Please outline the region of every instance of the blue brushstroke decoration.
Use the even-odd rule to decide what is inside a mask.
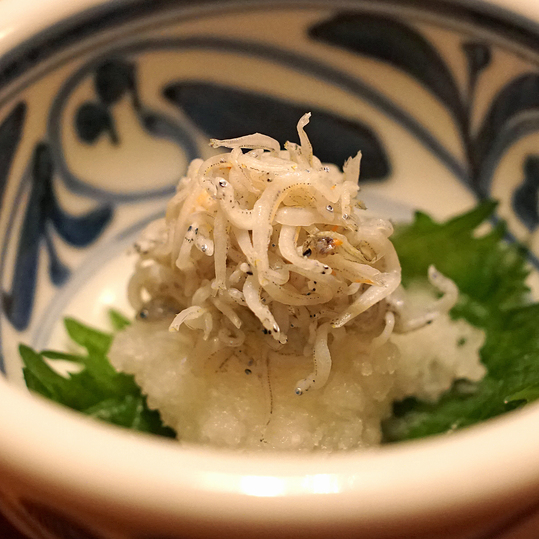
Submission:
[[[252,57],[278,64],[323,81],[346,92],[367,103],[399,125],[404,129],[430,152],[459,180],[469,186],[468,167],[439,142],[430,131],[407,111],[360,78],[307,55],[300,54],[265,43],[209,36],[190,36],[170,39],[161,38],[145,41],[116,50],[115,57],[123,55],[127,58],[135,58],[140,54],[150,51],[213,50]],[[57,94],[50,111],[48,131],[59,175],[68,189],[80,195],[90,197],[101,201],[119,203],[127,201],[139,200],[143,197],[157,197],[172,192],[172,189],[139,191],[128,193],[119,193],[98,187],[79,177],[70,170],[62,152],[61,133],[61,119],[66,111],[66,105],[72,92],[82,83],[86,83],[100,65],[109,58],[110,54],[105,58],[101,58],[83,66],[71,76]],[[178,136],[174,141],[178,143],[186,155],[187,162],[199,156],[197,131],[189,120],[183,115],[169,116],[168,120]],[[389,159],[387,165],[389,171]]]
[[[24,217],[16,255],[11,292],[3,292],[3,306],[7,317],[17,330],[24,330],[29,324],[33,306],[41,246],[44,245],[48,254],[50,279],[55,285],[60,286],[68,279],[71,270],[59,259],[52,236],[53,228],[67,242],[77,247],[84,247],[96,239],[111,220],[113,212],[111,207],[104,206],[80,216],[71,216],[62,210],[54,192],[53,185],[54,168],[50,149],[47,143],[39,143],[34,150],[30,172],[30,194]]]
[[[45,229],[48,198],[47,194],[50,189],[51,173],[50,162],[46,157],[45,145],[40,144],[35,149],[33,159],[31,192],[25,215],[16,257],[11,293],[4,292],[3,298],[4,310],[9,320],[17,330],[24,330],[28,325],[32,310],[36,285],[39,256],[40,240]]]
[[[66,242],[75,247],[84,247],[90,244],[99,236],[111,219],[113,214],[113,208],[109,205],[103,205],[85,214],[78,216],[71,216],[60,207],[57,198],[52,195],[49,210],[49,217],[57,232]]]
[[[50,226],[47,225],[43,233],[43,237],[48,254],[49,260],[49,265],[48,269],[51,281],[55,286],[60,286],[67,281],[71,273],[70,269],[62,262],[57,252],[53,239],[53,233]]]
[[[379,139],[369,127],[357,121],[352,121],[313,107],[290,102],[265,95],[210,83],[188,81],[170,84],[163,91],[164,96],[179,108],[210,138],[226,139],[253,133],[261,132],[274,138],[282,144],[287,140],[294,141],[298,139],[296,128],[299,118],[307,111],[312,111],[312,117],[307,130],[318,157],[324,162],[334,163],[341,166],[347,158],[356,154],[358,150],[362,150],[361,176],[363,180],[379,180],[389,175],[390,169],[389,159]]]
[[[474,93],[477,81],[481,73],[490,65],[492,58],[491,47],[485,44],[478,42],[466,42],[462,44],[462,49],[466,57],[468,70],[468,99],[470,103],[473,99]]]
[[[126,94],[131,94],[138,102],[138,95],[136,85],[136,80],[135,65],[122,59],[110,59],[98,66],[94,75],[94,85],[96,93],[102,103],[109,106],[117,102]]]
[[[531,155],[526,158],[524,166],[524,179],[520,186],[514,191],[512,199],[512,207],[516,214],[531,233],[539,226],[539,199],[538,195],[539,185],[539,155]]]
[[[84,143],[93,144],[103,133],[108,132],[111,142],[116,145],[120,143],[114,120],[112,106],[126,95],[131,95],[134,108],[139,114],[141,107],[136,81],[135,65],[120,59],[113,59],[105,61],[96,67],[93,77],[93,81],[97,102],[87,101],[80,106],[75,115],[75,129],[78,136]]]
[[[75,118],[75,130],[79,138],[87,144],[91,144],[95,143],[102,133],[108,132],[111,142],[118,145],[119,141],[113,118],[107,107],[99,103],[85,102],[81,106],[77,111]]]
[[[6,185],[7,185],[14,156],[21,139],[27,108],[25,103],[21,102],[15,106],[11,112],[6,117],[0,127],[0,206],[1,206]]]
[[[417,30],[390,17],[371,13],[348,13],[344,12],[309,28],[309,37],[387,63],[409,74],[440,99],[441,103],[450,110],[463,131],[466,125],[466,113],[457,84],[450,70],[438,52]]]
[[[77,111],[75,118],[75,128],[79,139],[87,144],[93,144],[104,133],[108,133],[112,144],[119,144],[120,140],[115,125],[113,111],[114,105],[126,95],[130,96],[132,105],[136,115],[142,127],[152,136],[173,141],[185,151],[188,163],[199,156],[198,148],[189,130],[171,118],[149,108],[142,103],[138,90],[136,64],[118,58],[104,60],[94,69],[93,80],[97,102],[87,101],[82,104]]]
[[[498,162],[504,150],[516,142],[514,137],[504,137],[504,133],[510,124],[511,131],[514,131],[520,121],[529,123],[529,119],[522,113],[531,112],[539,113],[539,73],[527,73],[511,81],[496,95],[487,113],[474,142],[473,157],[473,177],[482,184],[476,187],[484,189],[484,183],[490,179],[493,166],[490,162],[494,160]],[[504,138],[504,143],[499,142]],[[535,121],[536,128],[539,126]]]

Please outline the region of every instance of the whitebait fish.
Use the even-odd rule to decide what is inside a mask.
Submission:
[[[211,140],[211,145],[233,150],[192,164],[168,207],[166,220],[151,224],[136,243],[141,259],[129,287],[131,303],[139,310],[148,294],[152,301],[167,296],[185,306],[169,327],[177,331],[182,324],[202,333],[204,340],[233,326],[237,329],[245,325],[274,339],[277,345],[263,344],[274,349],[286,349],[290,336],[294,343],[303,342],[302,351],[313,357],[315,370],[297,384],[295,391],[298,396],[311,389],[323,387],[331,372],[331,355],[328,344],[339,327],[353,327],[356,318],[377,304],[383,305],[371,322],[387,340],[390,332],[416,329],[452,307],[457,299],[456,287],[432,268],[430,279],[444,295],[412,320],[408,319],[402,301],[390,298],[400,285],[401,273],[397,255],[389,238],[393,228],[389,221],[367,216],[362,202],[357,198],[361,153],[349,159],[341,172],[335,167],[325,166],[315,157],[305,129],[311,114],[305,114],[298,123],[299,145],[288,143],[283,150],[277,141],[265,135],[257,134],[226,140]],[[290,318],[296,322],[285,326],[277,322],[276,314],[283,304]],[[221,347],[234,347],[235,340],[220,338]],[[389,327],[384,321],[390,309],[396,318]],[[301,319],[299,309],[306,309],[309,317]]]
[[[309,442],[288,440],[286,447],[359,447],[379,440],[379,423],[390,407],[395,367],[396,350],[391,336],[415,331],[448,313],[457,301],[458,290],[452,282],[432,267],[428,276],[436,293],[419,308],[409,308],[401,283],[400,261],[390,239],[393,229],[389,221],[371,216],[357,197],[361,154],[351,157],[340,171],[336,166],[322,164],[315,155],[305,129],[311,114],[304,114],[297,126],[300,144],[286,143],[284,149],[272,138],[259,133],[227,140],[212,140],[210,146],[230,151],[192,162],[169,203],[165,218],[149,225],[135,245],[139,258],[128,288],[129,299],[144,324],[166,324],[181,337],[184,358],[181,362],[198,375],[180,391],[190,395],[201,383],[199,373],[236,373],[261,381],[252,399],[263,402],[262,431],[250,445],[284,446],[279,434],[270,434],[280,420],[290,426],[306,415],[312,419],[311,396],[320,395],[320,404],[329,398],[325,389],[334,374],[334,362],[349,362],[367,384],[357,383],[340,406],[341,438],[330,440],[327,434],[310,434]],[[167,422],[179,430],[185,439],[220,440],[216,443],[232,447],[241,444],[222,431],[230,414],[249,431],[238,405],[225,404],[215,408],[214,434],[185,418],[195,416],[194,406],[168,413],[160,405],[160,398],[152,398],[152,387],[171,385],[171,376],[161,382],[141,383]],[[115,342],[110,357],[117,366],[137,375],[149,369],[139,361],[137,368],[126,366],[125,354]],[[284,407],[285,392],[300,404],[298,409]],[[238,379],[232,384],[240,392],[251,385]],[[208,404],[217,389],[205,385]],[[169,355],[176,345],[163,336]],[[284,369],[294,381],[280,383]],[[175,373],[179,366],[170,360],[167,372]],[[371,402],[381,403],[376,412],[367,401],[367,393]],[[246,397],[243,408],[257,407]],[[349,433],[350,424],[357,427],[353,436]],[[472,377],[484,374],[480,368]],[[186,339],[192,344],[185,352]],[[251,436],[245,431],[240,438]]]

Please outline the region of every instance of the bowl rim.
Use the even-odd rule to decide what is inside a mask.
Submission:
[[[533,488],[539,481],[539,463],[536,458],[539,445],[539,405],[534,405],[451,435],[445,435],[383,447],[362,453],[306,454],[278,453],[236,453],[226,450],[184,445],[180,446],[174,441],[136,433],[100,423],[13,386],[0,377],[0,432],[7,433],[0,441],[0,466],[26,481],[87,500],[104,507],[128,506],[134,511],[203,521],[209,512],[231,522],[259,521],[271,526],[268,508],[273,508],[277,525],[281,511],[294,516],[294,521],[307,529],[332,517],[343,526],[365,521],[385,521],[477,506],[507,498]]]
[[[362,454],[300,455],[276,453],[246,455],[199,447],[178,446],[173,442],[135,434],[95,422],[13,386],[0,376],[0,432],[10,434],[0,437],[0,464],[19,476],[94,500],[101,505],[124,504],[141,511],[203,519],[209,511],[231,521],[268,521],[268,505],[274,508],[276,523],[281,510],[294,515],[294,520],[311,527],[322,520],[338,517],[342,523],[353,523],[366,519],[385,520],[453,507],[465,507],[526,490],[539,483],[539,463],[536,458],[539,447],[539,405],[531,406],[450,436],[444,436],[382,448]],[[36,35],[47,35],[48,29],[58,24],[68,24],[78,13],[104,10],[107,6],[139,3],[139,0],[50,0],[36,4],[31,0],[4,0],[0,5],[0,20],[10,22],[0,33],[0,55],[21,46]],[[454,0],[459,4],[510,14],[508,18],[539,33],[539,4],[534,0]],[[26,16],[31,8],[34,17]]]
[[[0,79],[2,87],[17,74],[16,64],[23,58],[25,71],[41,59],[41,55],[47,49],[52,35],[64,37],[66,32],[75,27],[83,38],[86,25],[79,25],[81,17],[92,24],[98,19],[100,26],[114,25],[116,13],[128,9],[128,16],[135,18],[147,10],[152,11],[172,5],[197,14],[216,5],[221,9],[240,9],[245,6],[264,5],[282,5],[289,7],[317,4],[325,4],[326,0],[197,0],[196,5],[189,0],[118,0],[46,0],[35,5],[32,0],[5,0],[0,6],[0,15],[5,26],[0,32]],[[441,6],[449,6],[453,5],[499,19],[520,30],[510,36],[516,40],[530,41],[530,33],[536,37],[539,33],[539,9],[534,0],[434,0]],[[354,4],[358,0],[340,0],[339,4]],[[390,4],[402,0],[378,0]],[[33,54],[28,56],[28,51],[33,49]],[[29,12],[33,12],[33,17],[28,17]]]

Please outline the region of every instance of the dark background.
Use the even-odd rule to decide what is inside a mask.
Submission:
[[[0,512],[0,539],[28,539],[27,536],[22,534],[14,528],[4,516]]]

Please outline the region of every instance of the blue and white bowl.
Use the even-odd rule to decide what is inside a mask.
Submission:
[[[206,140],[262,132],[282,141],[295,138],[295,122],[306,111],[313,112],[308,131],[318,157],[341,166],[347,157],[363,150],[361,182],[363,198],[370,207],[402,220],[419,208],[441,219],[470,208],[483,198],[499,199],[498,216],[508,220],[510,238],[529,244],[531,265],[539,265],[539,5],[533,0],[468,1],[460,0],[277,0],[151,1],[48,0],[44,2],[1,0],[0,11],[0,273],[2,286],[0,331],[0,465],[0,501],[6,513],[34,539],[175,539],[183,537],[322,537],[354,535],[375,538],[532,538],[539,520],[539,409],[534,407],[455,436],[384,449],[364,455],[335,455],[329,458],[288,455],[241,456],[205,449],[186,448],[97,424],[29,395],[24,387],[17,343],[25,342],[37,348],[62,345],[64,338],[59,321],[68,313],[100,326],[108,305],[127,309],[124,290],[130,269],[124,251],[144,225],[160,213],[191,158],[211,155]],[[530,285],[539,290],[535,273]]]

